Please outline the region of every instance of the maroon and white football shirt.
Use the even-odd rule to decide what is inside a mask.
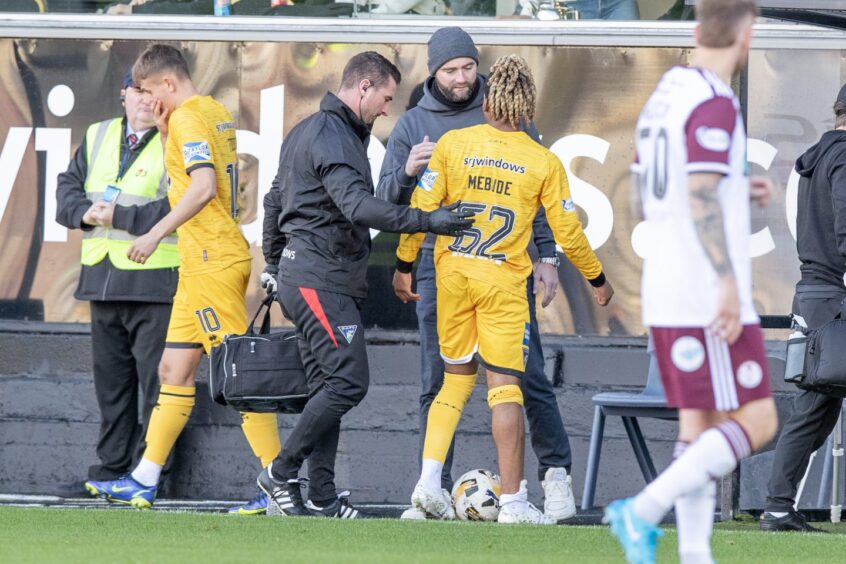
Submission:
[[[631,169],[639,174],[645,224],[641,226],[648,245],[642,276],[642,311],[644,324],[651,327],[706,327],[716,317],[718,278],[699,240],[691,217],[688,190],[688,174],[700,172],[712,172],[723,176],[717,193],[724,216],[728,250],[738,284],[742,324],[758,323],[752,300],[750,246],[750,209],[746,154],[746,136],[741,117],[739,103],[731,88],[711,72],[697,68],[675,67],[665,74],[640,114],[635,135],[637,159]]]

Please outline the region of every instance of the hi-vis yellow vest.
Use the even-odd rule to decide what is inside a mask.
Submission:
[[[121,179],[117,179],[120,163],[120,148],[123,134],[121,117],[90,125],[86,133],[86,139],[88,172],[84,186],[87,198],[93,202],[98,201],[109,184],[122,189],[117,201],[118,205],[142,205],[166,196],[166,175],[164,170],[162,145],[159,135],[155,135],[145,146]],[[165,238],[144,264],[133,262],[126,255],[135,237],[124,230],[96,227],[83,235],[81,258],[82,265],[91,266],[100,262],[107,256],[115,267],[122,270],[145,270],[179,267],[179,260],[175,235]]]

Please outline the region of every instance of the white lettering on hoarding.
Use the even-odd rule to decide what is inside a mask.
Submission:
[[[776,148],[764,141],[756,139],[747,139],[747,158],[749,162],[759,165],[768,171],[777,153]],[[775,244],[769,227],[765,227],[751,235],[750,248],[751,257],[757,257],[765,255],[775,249]]]
[[[798,192],[800,176],[797,171],[793,168],[788,179],[785,196],[785,211],[788,228],[794,240],[797,238],[797,229],[796,225],[797,221],[798,205]]]
[[[380,173],[386,150],[383,144],[375,137],[371,136],[368,146],[367,153],[371,168],[371,175],[374,189],[378,184]],[[375,238],[379,234],[379,230],[374,229],[370,229],[371,238]]]
[[[550,146],[550,150],[559,157],[565,169],[573,202],[577,206],[583,209],[588,218],[587,223],[584,227],[585,234],[593,249],[598,249],[607,241],[611,234],[613,228],[614,214],[611,203],[603,192],[589,183],[579,178],[573,173],[571,165],[574,159],[580,157],[590,158],[603,165],[610,148],[610,142],[592,135],[574,134],[559,139]]]
[[[236,130],[236,139],[238,152],[252,155],[258,160],[257,215],[255,221],[241,227],[247,242],[261,247],[264,211],[263,200],[269,190],[278,170],[280,147],[283,141],[284,121],[284,86],[280,85],[261,90],[259,114],[259,133],[246,130]]]
[[[23,160],[32,132],[32,127],[10,127],[0,155],[0,169],[3,173],[0,177],[0,222],[2,222],[12,190]]]
[[[57,183],[57,176],[67,169],[71,148],[71,128],[35,128],[35,150],[46,152],[44,198],[44,215],[43,238],[44,242],[67,242],[67,229],[56,222],[57,203],[56,199]]]
[[[71,150],[71,129],[65,128],[10,127],[0,153],[0,170],[5,171],[0,180],[0,222],[4,216],[15,182],[34,131],[34,150],[46,153],[46,179],[44,187],[45,207],[43,234],[45,242],[67,242],[67,230],[55,222],[57,175],[66,169]],[[601,248],[609,239],[614,227],[614,210],[608,197],[598,188],[573,174],[572,163],[577,158],[589,158],[603,165],[611,148],[610,142],[594,135],[572,134],[555,141],[549,148],[561,161],[568,175],[572,202],[586,214],[585,233],[593,249]],[[261,246],[264,209],[263,200],[277,172],[279,149],[284,137],[284,84],[261,90],[259,114],[259,131],[237,130],[238,152],[253,155],[258,160],[257,217],[252,223],[243,226],[244,235],[251,244]],[[748,139],[748,159],[768,171],[778,151],[770,144],[758,139]],[[785,215],[790,233],[796,239],[796,207],[799,176],[792,171],[786,187]],[[74,103],[73,92],[66,86],[58,85],[51,92],[52,100],[47,107],[60,118],[71,111]],[[769,226],[751,234],[751,250],[754,257],[766,255],[776,248]],[[377,185],[386,150],[381,141],[372,137],[368,149],[373,185]],[[640,223],[631,232],[631,243],[636,254],[642,258],[659,242],[650,239]],[[371,237],[380,233],[371,229]]]

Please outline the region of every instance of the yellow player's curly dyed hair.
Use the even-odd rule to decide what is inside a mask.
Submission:
[[[537,92],[531,71],[526,60],[519,56],[513,54],[500,57],[491,68],[485,88],[485,93],[491,115],[497,121],[508,120],[512,127],[518,128],[523,124],[527,125],[535,119]]]

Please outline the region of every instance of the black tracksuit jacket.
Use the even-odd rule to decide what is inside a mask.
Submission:
[[[796,169],[800,176],[798,195],[797,226],[797,248],[801,265],[801,284],[816,285],[824,284],[843,288],[843,276],[846,271],[846,131],[833,130],[825,133],[818,142],[796,160]]]
[[[367,293],[366,273],[371,244],[369,228],[390,232],[413,233],[426,231],[427,214],[419,210],[392,204],[375,197],[367,148],[370,130],[337,96],[328,92],[321,102],[319,111],[300,122],[288,135],[282,145],[278,172],[269,192],[264,199],[265,212],[263,249],[267,266],[278,265],[278,280],[289,285],[333,292],[363,299]]]

